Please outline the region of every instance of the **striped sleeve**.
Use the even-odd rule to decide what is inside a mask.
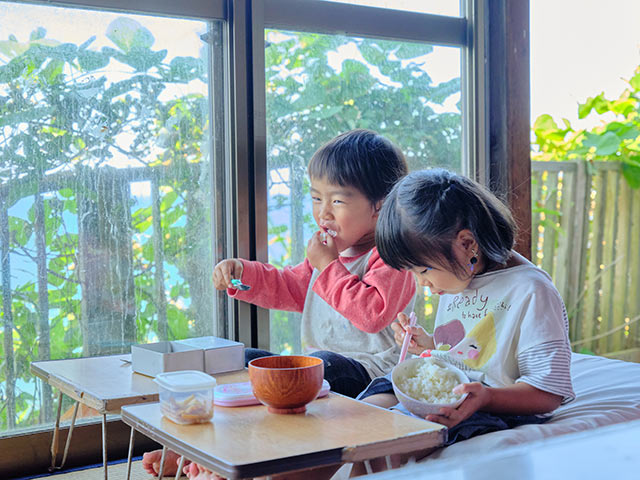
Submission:
[[[567,341],[557,340],[539,344],[520,353],[517,358],[520,376],[515,382],[523,382],[544,391],[562,396],[562,405],[576,399],[573,390],[570,372],[571,358],[571,351]]]

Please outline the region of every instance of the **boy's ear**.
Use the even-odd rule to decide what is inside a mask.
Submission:
[[[374,204],[375,216],[378,216],[383,202],[383,200],[380,200]]]

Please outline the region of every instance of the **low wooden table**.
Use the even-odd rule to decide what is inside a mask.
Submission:
[[[122,407],[122,421],[132,427],[130,453],[133,445],[134,432],[138,431],[163,445],[165,453],[167,448],[230,479],[253,477],[366,460],[393,454],[405,453],[442,445],[446,429],[441,425],[410,417],[348,398],[331,392],[327,397],[318,399],[308,405],[305,414],[282,415],[269,413],[265,406],[225,407],[215,406],[213,420],[208,423],[196,425],[179,425],[163,417],[157,402]]]
[[[52,439],[51,450],[52,457],[50,471],[62,468],[66,459],[80,402],[98,411],[102,416],[102,437],[104,476],[107,480],[106,419],[107,414],[120,414],[120,410],[123,405],[158,401],[158,389],[152,378],[135,373],[131,370],[131,354],[32,362],[30,372],[59,390],[57,415]],[[63,393],[76,401],[61,464],[56,467],[56,461],[58,450],[58,439]]]

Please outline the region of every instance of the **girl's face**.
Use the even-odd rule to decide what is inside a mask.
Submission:
[[[462,280],[457,277],[454,273],[439,266],[435,267],[424,267],[414,267],[410,270],[415,276],[419,284],[424,287],[428,287],[433,294],[443,295],[444,294],[456,294],[462,292],[468,285],[472,279],[471,275],[468,279]]]
[[[456,294],[461,292],[466,289],[473,278],[471,271],[468,271],[469,275],[461,279],[447,266],[438,265],[420,266],[414,267],[410,270],[414,275],[421,286],[429,288],[433,294],[443,295],[444,294]],[[454,242],[453,249],[453,254],[460,265],[469,265],[470,259],[473,255],[467,242],[459,239]],[[475,268],[481,267],[481,262],[475,264]]]
[[[374,236],[376,223],[378,216],[378,210],[371,203],[367,197],[354,187],[337,185],[328,182],[325,178],[311,178],[311,193],[313,208],[313,216],[320,229],[325,231],[332,235],[338,251],[342,252],[348,248],[361,246],[368,248],[374,244]]]

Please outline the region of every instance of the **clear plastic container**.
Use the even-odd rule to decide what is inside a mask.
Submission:
[[[159,386],[160,407],[163,415],[176,423],[182,424],[207,423],[213,416],[213,392],[216,385],[216,380],[203,372],[191,370],[167,372],[156,375],[155,381]]]

